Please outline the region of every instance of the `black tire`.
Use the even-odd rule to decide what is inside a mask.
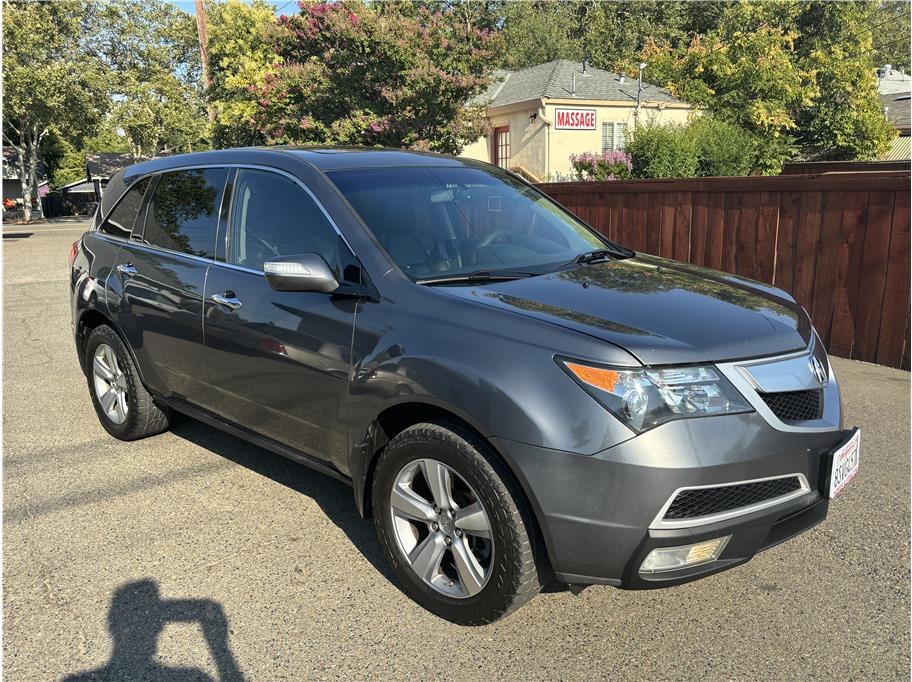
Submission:
[[[152,436],[167,430],[170,424],[171,412],[169,408],[157,405],[142,383],[130,353],[117,333],[107,325],[100,325],[91,332],[86,343],[86,373],[90,395],[100,423],[110,435],[121,440],[130,441]],[[105,413],[95,389],[93,366],[93,361],[96,351],[101,344],[105,344],[113,350],[120,368],[123,372],[127,387],[126,396],[128,408],[126,418],[122,423],[116,423]]]
[[[491,623],[513,612],[534,597],[549,580],[550,570],[536,540],[534,521],[524,497],[511,473],[486,442],[471,432],[454,424],[440,423],[422,423],[407,428],[392,439],[378,460],[372,491],[373,516],[381,544],[407,595],[429,611],[449,621],[464,625],[481,625]],[[411,462],[426,458],[437,460],[453,470],[472,487],[489,518],[494,549],[490,576],[481,591],[470,597],[455,598],[442,594],[426,583],[414,572],[396,539],[390,507],[391,492],[398,473]]]

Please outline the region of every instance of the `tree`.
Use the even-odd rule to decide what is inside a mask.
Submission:
[[[457,31],[452,8],[441,14],[419,6],[413,18],[393,13],[379,13],[361,3],[349,0],[337,3],[301,3],[301,14],[280,17],[270,37],[281,61],[256,89],[258,128],[269,143],[325,143],[378,145],[457,153],[465,143],[473,141],[485,132],[482,106],[466,106],[468,101],[487,87],[494,35],[474,28],[471,41],[465,41]]]
[[[76,2],[61,1],[52,3],[5,2],[3,14],[4,55],[3,62],[3,136],[5,141],[15,149],[21,183],[25,221],[31,220],[31,203],[37,192],[37,175],[40,149],[53,127],[71,139],[77,139],[86,133],[99,118],[107,105],[105,94],[105,78],[97,62],[80,50],[80,38],[83,33],[81,22],[85,17],[84,4]]]
[[[896,68],[909,73],[912,68],[910,64],[910,51],[912,51],[912,21],[910,21],[910,0],[888,0],[876,3],[868,22],[871,32],[874,64],[879,67],[889,64]]]
[[[255,0],[249,4],[236,0],[213,2],[208,4],[210,70],[212,81],[208,94],[210,104],[215,108],[216,120],[212,136],[214,147],[246,146],[265,143],[264,136],[255,128],[254,119],[257,109],[256,98],[251,91],[253,84],[261,83],[265,75],[273,71],[273,64],[279,60],[269,41],[269,32],[276,20],[273,7],[263,0]]]
[[[719,25],[704,37],[695,36],[686,48],[675,50],[667,43],[649,42],[644,52],[647,79],[668,86],[675,95],[688,102],[708,108],[721,119],[733,122],[757,135],[762,140],[760,164],[761,171],[775,173],[794,152],[794,139],[791,134],[797,127],[796,112],[813,103],[818,93],[813,76],[795,57],[795,41],[798,35],[787,15],[789,8],[779,3],[739,3],[725,7]]]
[[[111,115],[115,125],[124,131],[135,160],[151,157],[163,151],[190,151],[205,144],[207,133],[204,92],[202,88],[196,24],[194,18],[174,5],[160,0],[119,0],[115,2],[90,5],[90,24],[88,50],[103,62],[113,75],[110,93],[113,100]]]
[[[650,0],[632,0],[628,2],[595,2],[585,16],[584,50],[595,67],[622,73],[636,73],[644,50],[650,42],[666,45],[673,50],[686,48],[693,36],[702,34],[717,25],[726,3],[714,2],[657,2]]]
[[[585,56],[580,36],[581,18],[588,6],[581,3],[564,0],[554,2],[544,1],[506,2],[503,11],[503,53],[502,63],[506,68],[519,69],[540,64],[557,59],[581,60]]]
[[[828,160],[872,159],[887,150],[897,132],[885,117],[878,95],[874,66],[871,25],[874,6],[869,3],[842,2],[838,3],[805,3],[796,20],[799,37],[796,42],[797,58],[814,77],[818,94],[812,106],[803,108],[796,116],[798,127],[798,142],[807,157]]]
[[[84,177],[86,173],[86,158],[90,153],[107,152],[130,153],[130,145],[124,134],[118,134],[113,127],[110,117],[105,117],[92,134],[84,137],[81,141],[69,139],[53,127],[42,144],[41,155],[47,172],[51,187],[55,189]]]

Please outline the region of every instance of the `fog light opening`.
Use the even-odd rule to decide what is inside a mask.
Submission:
[[[681,546],[656,548],[649,553],[640,568],[640,573],[650,574],[676,570],[708,563],[718,559],[732,535],[728,535],[694,544]]]

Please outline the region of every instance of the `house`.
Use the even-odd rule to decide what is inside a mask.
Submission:
[[[4,146],[2,150],[2,201],[7,202],[14,202],[21,205],[22,195],[22,190],[17,153],[14,147]],[[43,197],[48,194],[49,188],[43,164],[39,163],[38,170],[38,197]]]
[[[623,149],[626,137],[638,121],[686,122],[694,108],[672,96],[666,89],[620,75],[568,60],[556,60],[516,71],[499,72],[487,91],[473,101],[486,106],[485,116],[493,132],[464,148],[462,156],[485,161],[517,172],[534,181],[570,176],[570,155],[575,154]]]
[[[886,116],[898,131],[899,136],[892,141],[890,150],[878,159],[882,161],[912,161],[912,149],[910,133],[911,126],[910,121],[910,91],[887,94],[881,94],[879,97]]]
[[[130,154],[113,152],[87,154],[85,160],[86,176],[57,188],[48,199],[48,208],[47,212],[49,216],[92,214],[111,176],[119,170],[134,163]]]
[[[908,95],[912,89],[912,77],[901,70],[893,68],[891,64],[887,64],[877,70],[878,91],[880,95],[899,94],[904,94]]]

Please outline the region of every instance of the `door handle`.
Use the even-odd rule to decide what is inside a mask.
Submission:
[[[117,265],[117,270],[123,275],[128,277],[132,277],[138,273],[137,269],[130,262]]]
[[[209,297],[209,300],[215,303],[226,307],[232,310],[236,310],[241,308],[242,304],[241,300],[233,296],[234,295],[229,296],[226,294],[233,294],[233,292],[225,292],[225,294],[214,294]]]

